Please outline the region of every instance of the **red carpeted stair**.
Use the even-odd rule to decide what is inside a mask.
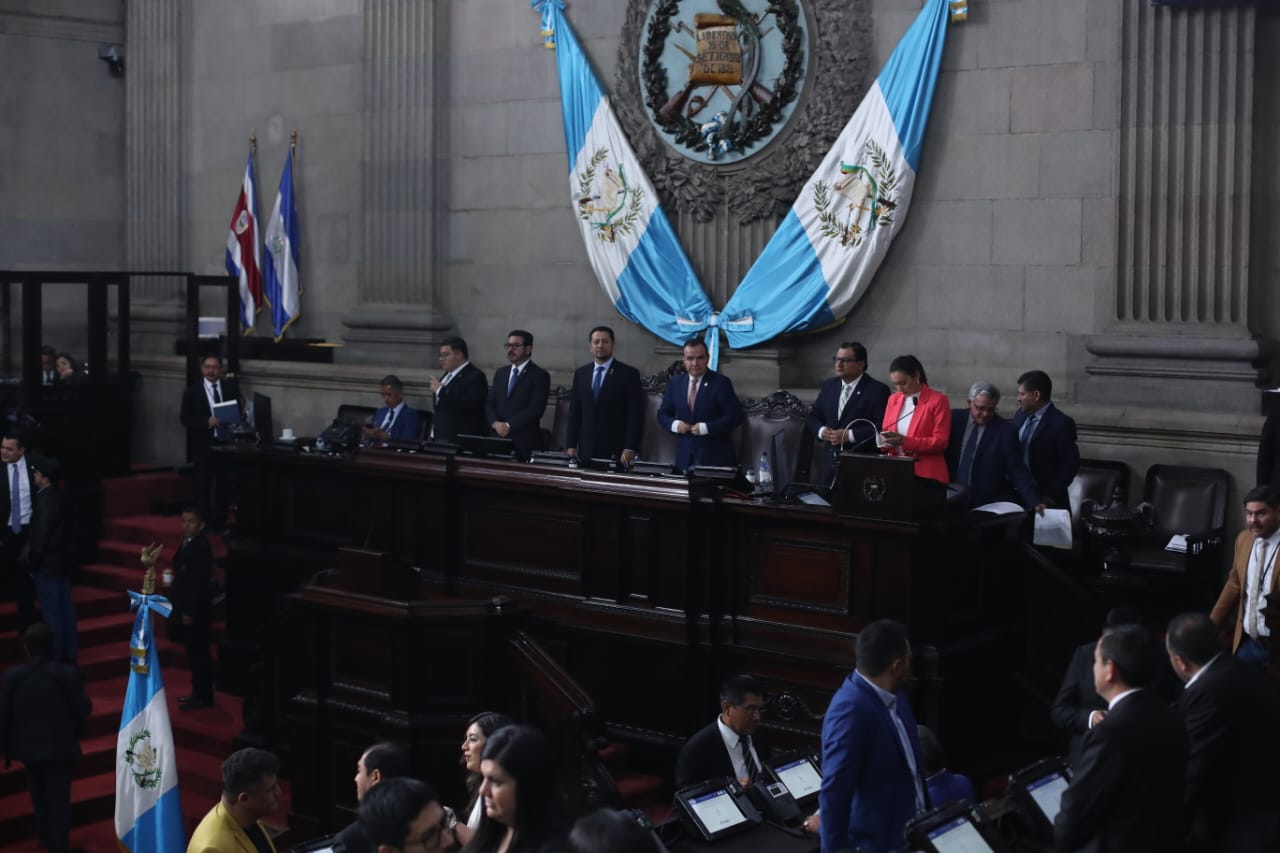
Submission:
[[[126,590],[141,588],[140,547],[154,541],[166,545],[159,565],[166,566],[181,538],[178,518],[148,514],[153,505],[172,505],[190,491],[186,480],[171,472],[150,472],[104,482],[104,538],[99,544],[98,562],[81,567],[74,593],[80,636],[79,665],[94,707],[82,740],[83,754],[72,789],[73,809],[72,847],[92,853],[118,853],[114,827],[115,751],[128,673],[128,640],[133,619]],[[190,694],[190,675],[182,647],[169,641],[164,627],[157,626],[158,646],[177,752],[180,796],[188,834],[220,795],[220,766],[241,729],[239,698],[218,693],[213,708],[189,712],[178,710],[177,697]],[[23,768],[18,764],[0,771],[0,853],[37,852],[34,821]],[[13,602],[0,603],[0,667],[6,670],[23,659]],[[288,812],[287,786],[274,822],[281,827]],[[217,563],[227,552],[219,536],[211,536]]]

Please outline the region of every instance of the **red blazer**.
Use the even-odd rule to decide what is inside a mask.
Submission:
[[[917,458],[914,471],[917,476],[929,478],[948,484],[950,479],[945,453],[950,438],[951,424],[950,406],[947,396],[924,385],[920,392],[916,409],[901,447],[891,452],[895,455],[903,455]],[[895,392],[889,397],[882,427],[884,431],[901,432],[900,427],[894,425],[901,418],[905,397],[901,392]]]

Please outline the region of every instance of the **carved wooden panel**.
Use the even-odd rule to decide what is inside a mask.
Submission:
[[[535,584],[541,589],[568,594],[583,594],[584,523],[580,513],[569,511],[557,512],[547,507],[534,507],[518,502],[498,499],[471,502],[464,506],[462,560],[464,574],[511,583]]]

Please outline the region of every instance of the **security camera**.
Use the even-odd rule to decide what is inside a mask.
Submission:
[[[98,48],[98,58],[108,64],[111,75],[115,77],[120,77],[124,75],[125,56],[123,47],[115,44],[100,44]]]

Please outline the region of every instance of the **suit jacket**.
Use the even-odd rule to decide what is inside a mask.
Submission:
[[[1042,502],[1064,509],[1069,507],[1067,489],[1078,472],[1080,462],[1075,421],[1051,403],[1043,411],[1038,425],[1030,440],[1027,466],[1034,481]],[[1015,436],[1019,435],[1027,416],[1020,408],[1012,420]]]
[[[1186,730],[1176,713],[1154,691],[1142,690],[1128,696],[1084,737],[1080,760],[1067,790],[1063,794],[1055,825],[1055,851],[1084,851],[1088,853],[1163,853],[1180,850],[1184,839],[1183,792],[1188,752]]]
[[[717,720],[702,728],[687,740],[680,752],[677,760],[675,782],[677,788],[682,788],[704,780],[723,777],[737,779],[731,757],[720,732]],[[760,763],[768,762],[770,753],[757,736],[752,734],[751,740]]]
[[[208,455],[213,442],[213,431],[207,423],[212,414],[208,398],[204,389],[204,380],[202,379],[184,389],[180,412],[180,421],[186,427],[188,436],[188,461],[203,461]],[[237,380],[224,377],[219,381],[223,402],[240,401],[240,392]]]
[[[645,402],[639,370],[614,359],[603,378],[598,399],[591,393],[596,363],[592,362],[576,369],[573,376],[566,441],[567,447],[575,448],[581,459],[617,458],[623,450],[641,451]]]
[[[855,672],[850,674],[833,697],[822,722],[823,781],[819,795],[822,852],[860,849],[880,853],[905,849],[905,826],[916,814],[916,784],[888,708],[870,684]],[[897,693],[897,710],[912,748],[916,768],[922,769],[917,729],[905,692]]]
[[[419,439],[422,428],[421,417],[417,411],[409,407],[406,403],[392,424],[388,434],[389,440],[410,441],[415,441]],[[385,406],[377,409],[370,424],[379,430],[391,408]]]
[[[91,711],[92,704],[84,689],[80,674],[76,667],[42,658],[34,658],[7,671],[0,689],[0,753],[6,762],[14,758],[27,764],[54,761],[73,761],[81,755],[80,732]]]
[[[487,384],[485,374],[471,363],[467,363],[457,375],[435,395],[432,424],[435,441],[450,443],[455,442],[459,434],[486,435],[490,432],[485,419],[485,407]]]
[[[169,597],[175,611],[168,621],[172,625],[180,624],[180,616],[189,615],[194,620],[208,619],[211,606],[210,586],[212,574],[212,550],[208,539],[202,531],[178,547],[173,559],[174,579]]]
[[[512,368],[509,364],[501,368],[495,373],[493,383],[489,389],[485,409],[486,423],[505,422],[510,425],[509,436],[515,449],[524,456],[545,448],[540,423],[546,410],[550,386],[550,374],[530,360],[519,373],[509,395],[508,386]],[[486,433],[493,431],[489,428]]]
[[[1255,668],[1223,653],[1184,691],[1178,703],[1189,735],[1190,753],[1187,766],[1186,799],[1192,822],[1192,836],[1201,851],[1230,851],[1234,853],[1266,853],[1280,850],[1280,810],[1277,806],[1275,774],[1280,764],[1280,741],[1272,733],[1280,717],[1280,693],[1274,683]]]
[[[245,831],[225,807],[220,800],[205,816],[195,830],[187,847],[187,853],[257,853],[257,849]],[[257,827],[265,833],[270,850],[275,851],[274,843],[259,820]]]
[[[376,853],[376,850],[363,826],[357,821],[349,825],[336,835],[331,846],[333,853]]]
[[[9,518],[11,510],[10,487],[8,468],[7,464],[0,464],[0,476],[6,481],[0,484],[0,535],[11,538],[12,532],[9,526]],[[27,484],[32,501],[32,523],[34,523],[36,489],[31,476],[31,466],[24,453],[21,463],[24,467],[27,480]]]
[[[74,556],[68,530],[69,512],[66,496],[57,486],[51,484],[33,496],[33,511],[28,542],[28,563],[30,571],[56,577],[69,577],[74,568]]]
[[[950,478],[945,455],[951,432],[951,413],[946,395],[936,391],[925,385],[921,389],[915,411],[907,430],[902,446],[894,451],[892,455],[904,455],[916,458],[914,475],[949,483]],[[906,396],[900,392],[895,392],[890,397],[886,406],[883,424],[883,431],[902,432],[900,421]]]
[[[1237,536],[1232,566],[1220,595],[1211,612],[1211,619],[1220,627],[1226,624],[1231,619],[1235,620],[1234,634],[1231,649],[1233,653],[1238,649],[1243,636],[1245,596],[1244,592],[1248,578],[1248,563],[1256,539],[1249,530],[1245,529]],[[1280,591],[1280,565],[1271,572],[1270,594]]]
[[[743,421],[744,416],[741,404],[728,377],[708,370],[700,379],[694,410],[690,412],[687,400],[690,377],[686,374],[675,375],[669,380],[657,413],[658,424],[669,432],[674,421],[679,420],[689,424],[706,423],[708,435],[683,434],[678,437],[675,466],[682,471],[698,465],[734,467],[738,463],[732,441],[732,430]]]
[[[860,379],[841,417],[837,416],[844,381],[837,377],[831,377],[823,383],[806,422],[808,430],[816,440],[821,428],[835,429],[852,428],[852,434],[843,445],[843,449],[855,448],[861,452],[877,453],[874,438],[878,428],[864,423],[850,426],[854,420],[868,420],[874,425],[882,424],[890,391],[888,386],[864,373]],[[827,445],[820,464],[819,482],[827,483],[840,449]]]
[[[1067,757],[1069,766],[1074,768],[1078,763],[1085,733],[1089,731],[1088,720],[1094,711],[1107,709],[1107,702],[1096,692],[1093,674],[1094,651],[1097,642],[1088,642],[1077,647],[1068,666],[1061,686],[1050,707],[1050,717],[1055,726],[1070,733],[1070,744]]]
[[[969,486],[971,505],[978,506],[998,500],[1015,500],[1030,510],[1040,503],[1034,482],[1022,460],[1016,433],[1005,419],[993,414],[989,419],[974,455]],[[952,481],[959,482],[959,464],[970,416],[969,408],[952,410],[951,438],[946,451],[946,458]]]

